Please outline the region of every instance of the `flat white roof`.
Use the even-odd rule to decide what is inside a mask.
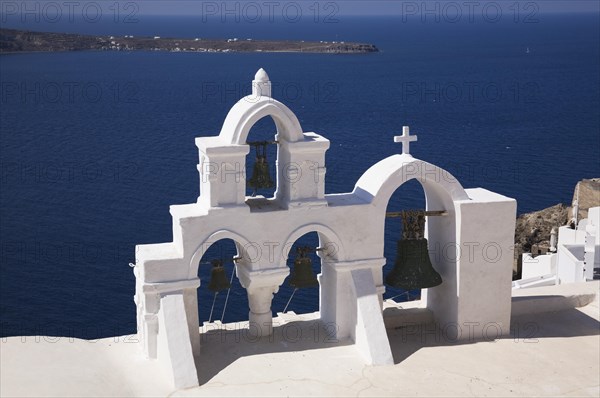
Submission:
[[[599,307],[597,298],[585,307],[559,311],[514,316],[512,320],[513,336],[497,340],[466,343],[453,343],[431,331],[422,333],[404,329],[392,329],[388,331],[396,365],[375,367],[365,365],[349,341],[334,342],[329,340],[327,329],[318,327],[315,314],[298,315],[286,314],[273,320],[277,325],[273,338],[253,341],[244,334],[243,324],[228,324],[226,332],[215,331],[203,333],[201,357],[197,359],[201,387],[173,392],[157,361],[143,360],[134,336],[101,339],[95,342],[44,337],[13,337],[0,340],[0,395],[6,396],[322,396],[600,396],[600,366]],[[586,296],[600,287],[599,281],[554,289],[550,287],[519,290],[514,306],[528,299],[540,300],[542,296],[568,298],[578,294]]]

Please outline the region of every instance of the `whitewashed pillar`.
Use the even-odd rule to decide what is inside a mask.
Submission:
[[[271,307],[273,295],[279,291],[279,286],[267,286],[265,287],[255,287],[248,290],[248,298],[250,310],[249,312],[250,334],[257,336],[268,336],[272,334],[272,311]]]
[[[378,296],[379,306],[381,310],[382,296],[385,289],[382,280],[382,267],[385,263],[385,258],[375,258],[350,261],[322,261],[322,271],[318,277],[320,285],[320,318],[332,331],[335,327],[336,338],[342,339],[354,336],[356,324],[356,305],[351,288],[353,283],[351,271],[365,269],[371,272],[375,290]]]
[[[250,328],[249,332],[254,335],[261,336],[267,336],[272,334],[272,314],[271,305],[274,294],[278,292],[280,286],[288,275],[290,271],[288,267],[275,268],[258,270],[250,270],[246,265],[236,264],[236,273],[242,286],[247,289],[250,310],[249,314]]]

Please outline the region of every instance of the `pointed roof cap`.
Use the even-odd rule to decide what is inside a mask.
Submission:
[[[262,68],[260,68],[255,75],[255,76],[254,80],[260,82],[267,82],[269,81],[269,77],[266,71]]]

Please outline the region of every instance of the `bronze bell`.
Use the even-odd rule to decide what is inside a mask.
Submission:
[[[250,187],[255,189],[268,188],[273,188],[275,185],[273,181],[270,176],[269,167],[266,154],[267,143],[259,143],[255,144],[256,152],[256,159],[253,170],[252,176],[248,182]]]
[[[229,289],[231,286],[229,281],[227,278],[224,266],[222,260],[213,260],[212,263],[213,267],[211,271],[211,275],[209,284],[208,289],[213,292],[217,293],[223,290]]]
[[[292,271],[292,275],[289,281],[289,285],[295,288],[305,288],[317,286],[319,285],[317,278],[312,269],[312,261],[306,254],[311,250],[308,248],[298,248],[297,251],[298,254],[294,261],[294,267]]]
[[[427,245],[427,239],[403,240],[398,241],[397,255],[394,268],[387,276],[385,281],[388,285],[406,290],[412,290],[437,286],[442,283],[442,279],[439,273],[435,271],[430,260]]]
[[[434,287],[442,284],[442,279],[439,273],[434,269],[429,256],[427,244],[427,240],[423,236],[424,231],[425,213],[422,211],[406,211],[402,213],[403,225],[403,239],[398,241],[396,261],[393,270],[389,273],[385,279],[386,284],[398,288],[406,290],[411,290]]]

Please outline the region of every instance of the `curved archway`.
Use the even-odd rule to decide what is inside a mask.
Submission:
[[[416,179],[422,185],[425,195],[426,210],[445,210],[449,214],[444,217],[428,217],[425,229],[425,235],[428,240],[430,258],[432,250],[438,254],[435,259],[436,269],[442,277],[443,283],[436,287],[422,290],[421,296],[428,306],[435,305],[438,313],[442,313],[450,319],[454,319],[456,308],[458,280],[457,275],[457,256],[451,251],[456,249],[456,217],[455,202],[470,199],[460,183],[448,172],[432,164],[416,159],[409,155],[393,155],[379,162],[366,171],[356,184],[353,193],[365,201],[372,204],[380,212],[381,228],[385,230],[385,213],[392,195],[399,188],[409,180]]]
[[[267,198],[274,198],[281,177],[277,166],[278,164],[276,160],[279,158],[280,146],[274,143],[278,129],[275,120],[270,116],[264,116],[253,124],[250,129],[247,136],[247,142],[251,147],[249,152],[246,156],[245,163],[246,190],[245,191],[246,196],[253,197],[257,195],[261,195]],[[265,160],[266,164],[265,168],[268,170],[268,174],[273,184],[271,187],[255,187],[251,182],[255,175],[259,153],[266,156]],[[274,144],[268,145],[263,147],[250,145],[253,142],[270,142]],[[264,178],[264,174],[258,174]]]
[[[325,261],[337,262],[339,258],[345,258],[345,250],[337,234],[330,228],[322,224],[311,223],[298,227],[289,234],[282,249],[280,263],[294,269],[291,260],[296,258],[298,253],[291,249],[306,246],[314,248],[319,247],[325,249],[320,251],[305,253],[311,260],[313,274],[319,275],[319,285],[313,288],[301,289],[294,289],[288,282],[294,273],[292,271],[287,279],[288,283],[284,283],[280,288],[273,301],[274,306],[285,312],[286,308],[299,313],[308,313],[319,311],[321,307],[321,296],[323,268]]]
[[[232,314],[232,306],[238,307],[242,305],[247,305],[247,298],[244,290],[240,288],[240,283],[236,276],[234,259],[238,245],[231,239],[227,238],[207,243],[207,248],[204,254],[199,260],[198,277],[202,282],[196,290],[197,308],[199,325],[216,320],[224,321],[227,314],[230,321],[239,321],[244,319],[238,314]],[[214,260],[221,262],[221,268],[215,273]],[[225,287],[225,279],[229,282],[230,288]],[[230,313],[226,313],[227,304],[229,304]],[[214,288],[220,289],[215,292]]]
[[[320,253],[312,250],[301,252],[302,248],[316,249],[319,245],[320,239],[319,234],[314,230],[306,233],[297,238],[296,240],[285,245],[283,251],[288,253],[287,259],[280,264],[286,266],[290,270],[289,274],[284,281],[279,287],[278,292],[273,296],[272,307],[276,312],[283,312],[292,311],[296,313],[312,313],[319,310],[319,302],[320,282],[315,281],[314,285],[298,288],[291,282],[296,281],[294,277],[300,277],[301,284],[305,284],[313,278],[306,279],[308,276],[307,269],[298,270],[296,260],[303,256],[305,260],[301,260],[303,267],[307,267],[306,258],[309,260],[310,268],[312,271],[312,276],[318,280],[318,276],[322,271],[322,261],[320,257]]]
[[[326,249],[323,253],[318,255],[322,258],[329,258],[336,261],[340,261],[346,258],[345,250],[342,242],[338,235],[330,228],[322,224],[306,224],[296,229],[290,233],[285,241],[285,245],[283,248],[281,262],[283,263],[287,261],[291,247],[298,239],[310,232],[317,232],[319,239],[319,245]]]
[[[422,185],[426,195],[427,208],[433,210],[438,206],[444,206],[447,210],[451,210],[452,202],[459,200],[469,200],[468,196],[462,186],[455,177],[445,170],[426,162],[404,155],[394,155],[380,161],[367,170],[360,178],[356,184],[353,193],[376,206],[385,209],[393,193],[403,184],[412,179],[417,179]]]
[[[383,280],[386,287],[383,297],[384,300],[392,300],[397,302],[409,301],[420,298],[420,292],[404,290],[386,283],[386,278],[395,269],[398,258],[399,243],[402,239],[402,235],[404,228],[404,224],[401,217],[388,217],[387,212],[398,213],[403,210],[414,209],[426,209],[425,192],[422,185],[415,179],[410,179],[397,188],[392,194],[386,208],[386,216],[384,219],[384,255],[386,262],[383,268]]]
[[[237,250],[237,255],[242,258],[241,262],[243,263],[247,262],[250,257],[247,252],[247,248],[252,247],[252,244],[244,237],[230,230],[220,230],[210,234],[202,243],[200,243],[194,251],[189,264],[188,278],[194,278],[198,273],[199,264],[201,259],[210,246],[211,246],[218,241],[225,239],[230,239],[235,243]]]
[[[256,122],[266,116],[271,116],[276,124],[279,139],[283,139],[289,142],[295,142],[304,140],[303,132],[299,120],[291,110],[281,102],[269,97],[257,97],[248,96],[237,102],[230,110],[225,120],[219,136],[227,143],[237,145],[245,145],[249,131]]]

